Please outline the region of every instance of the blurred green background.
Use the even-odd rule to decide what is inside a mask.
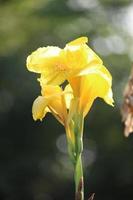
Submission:
[[[68,42],[80,36],[89,36],[89,44],[102,58],[105,64],[112,74],[113,78],[113,87],[115,103],[115,108],[110,107],[100,100],[96,100],[90,112],[85,121],[84,142],[84,151],[85,191],[86,199],[94,192],[96,193],[95,200],[133,200],[133,134],[126,139],[123,134],[123,124],[121,123],[120,108],[122,101],[122,93],[124,86],[127,81],[133,59],[133,4],[132,0],[29,0],[0,0],[0,200],[74,200],[73,168],[68,158],[64,128],[49,114],[43,122],[34,122],[31,113],[32,102],[40,94],[40,90],[36,74],[29,73],[26,68],[26,57],[34,50],[41,46],[54,45],[62,47]]]

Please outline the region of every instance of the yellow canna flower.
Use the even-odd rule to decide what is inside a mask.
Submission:
[[[75,173],[74,175],[75,181],[76,196],[80,197],[80,199],[84,200],[83,177],[82,163],[81,156],[83,148],[83,130],[84,118],[89,111],[95,99],[98,97],[102,98],[109,105],[113,106],[112,79],[111,75],[108,70],[104,67],[101,59],[95,54],[93,50],[89,48],[86,44],[88,41],[87,37],[81,37],[67,44],[63,49],[53,46],[44,47],[38,49],[28,56],[27,61],[27,66],[28,70],[41,74],[39,80],[41,87],[41,95],[36,98],[33,104],[32,111],[34,120],[38,119],[42,120],[48,112],[51,112],[55,117],[65,128],[67,137],[68,147],[68,151],[71,159],[74,165]],[[59,86],[65,81],[69,81],[64,90]]]
[[[60,103],[55,110],[55,103],[54,106],[54,111],[59,108],[61,109],[58,113],[62,110],[61,106],[62,105],[61,101],[61,97],[62,97],[61,93],[64,93],[60,87],[56,86],[54,91],[54,87],[45,85],[58,85],[67,80],[71,84],[72,89],[71,93],[73,93],[74,97],[78,97],[79,101],[79,110],[83,113],[84,117],[88,112],[95,98],[100,97],[104,99],[106,103],[112,105],[113,103],[112,92],[111,88],[112,84],[112,78],[110,74],[107,69],[103,66],[102,61],[86,44],[88,41],[88,37],[81,37],[67,44],[63,50],[59,48],[54,46],[43,47],[38,49],[30,55],[27,59],[27,66],[29,70],[41,74],[40,78],[38,79],[42,88],[42,96],[38,97],[35,101],[33,105],[34,110],[36,110],[36,106],[40,111],[33,115],[35,119],[41,116],[40,119],[50,110],[46,105],[53,101],[49,101],[54,95],[58,96],[58,103]],[[42,112],[41,108],[42,108],[41,104],[43,104],[46,109]],[[60,115],[61,121],[65,120]],[[66,99],[66,91],[65,93],[65,97]],[[48,90],[49,92],[50,95],[48,95]],[[70,91],[70,85],[69,88]]]
[[[71,78],[69,77],[76,76],[82,74],[82,75],[87,73],[87,69],[91,67],[92,66],[98,66],[102,64],[102,61],[86,44],[89,38],[85,37],[81,37],[67,44],[64,49],[61,49],[57,47],[51,46],[40,48],[35,51],[30,55],[28,56],[27,61],[27,68],[31,71],[42,74],[39,80],[39,81],[45,84],[59,85],[65,81],[65,80]]]
[[[56,86],[54,90],[54,85],[58,85],[62,83],[66,80],[69,82],[72,88],[71,95],[73,92],[74,97],[79,99],[79,110],[83,113],[84,117],[88,112],[95,98],[100,97],[104,99],[106,103],[113,105],[112,90],[111,91],[112,83],[112,78],[109,72],[103,65],[102,60],[85,44],[89,41],[87,37],[81,37],[67,44],[64,49],[60,49],[59,47],[51,46],[40,48],[31,54],[27,59],[27,66],[29,70],[41,74],[40,78],[38,79],[42,88],[42,96],[38,97],[35,101],[33,105],[33,109],[37,111],[36,106],[40,112],[35,112],[34,119],[39,118],[41,119],[48,111],[50,111],[49,107],[55,111],[60,108],[57,113],[61,113],[60,114],[61,121],[64,121],[63,116],[61,116],[62,106],[61,99],[64,93],[61,88]],[[55,103],[51,105],[50,99],[54,97],[54,94],[58,99],[58,104],[56,109]],[[70,94],[70,86],[67,86],[67,91],[69,87],[69,91],[67,94]],[[42,109],[41,103],[45,108],[42,113]],[[45,104],[48,105],[50,101],[50,106],[45,106]],[[66,92],[65,93],[64,98],[66,98]]]
[[[107,69],[102,65],[101,66],[95,67],[90,67],[88,71],[87,69],[87,75],[74,77],[70,79],[69,80],[70,83],[73,90],[74,96],[76,98],[78,98],[78,112],[84,113],[83,114],[83,116],[87,116],[86,115],[90,109],[94,100],[98,97],[102,98],[108,104],[113,106],[113,96],[111,87],[112,85],[112,79],[111,75]]]
[[[68,87],[67,85],[64,91],[63,91],[61,87],[57,86],[48,85],[44,85],[41,92],[42,94],[42,96],[38,96],[35,100],[33,104],[32,111],[33,116],[34,120],[40,119],[41,120],[44,118],[47,112],[51,112],[56,118],[59,122],[65,126],[67,118],[67,109],[69,108],[71,99],[73,98],[72,94],[69,92]]]

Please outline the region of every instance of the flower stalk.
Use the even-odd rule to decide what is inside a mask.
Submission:
[[[83,143],[82,137],[83,133],[83,120],[79,118],[79,121],[76,121],[75,124],[76,128],[75,126],[75,138],[76,136],[75,145],[75,150],[76,156],[74,170],[75,170],[74,174],[75,184],[75,200],[84,200],[84,181],[83,174],[82,159]]]
[[[74,168],[74,172],[75,190],[75,200],[84,200],[84,182],[83,173],[82,160],[83,142],[83,129],[84,119],[83,114],[79,113],[78,114],[79,101],[76,97],[74,101],[75,103],[75,112],[74,112],[72,117],[68,124],[69,130],[71,133],[73,140],[74,138],[73,142],[74,142],[72,146],[69,144],[72,144],[68,137],[67,136],[68,140],[69,154],[72,159],[73,164]],[[66,133],[68,130],[67,128]],[[68,133],[67,134],[68,136]]]
[[[97,97],[101,98],[109,105],[113,106],[112,80],[112,76],[103,64],[101,58],[87,45],[88,39],[87,37],[80,37],[75,40],[70,42],[62,49],[58,47],[52,46],[45,47],[39,48],[27,57],[27,66],[28,70],[39,74],[38,80],[40,84],[41,88],[41,94],[35,100],[33,104],[32,109],[33,119],[36,120],[40,119],[41,121],[45,117],[47,113],[51,113],[64,127],[66,131],[66,135],[67,139],[69,156],[73,164],[74,169],[75,191],[75,200],[84,200],[84,183],[82,163],[83,139],[83,133],[84,119],[91,107],[94,101]],[[95,198],[93,194],[90,198],[91,199]],[[66,84],[64,89],[62,84]]]
[[[83,154],[80,154],[76,162],[75,167],[75,200],[84,200],[84,182],[83,171],[82,164],[82,160],[81,155]]]

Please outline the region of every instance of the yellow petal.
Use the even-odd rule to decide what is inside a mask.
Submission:
[[[35,120],[39,119],[42,120],[45,116],[48,111],[49,113],[49,109],[47,108],[48,102],[44,97],[40,96],[38,96],[33,103],[32,109],[33,119]]]
[[[66,119],[67,112],[66,105],[64,97],[64,94],[62,88],[58,86],[48,85],[43,85],[42,90],[42,94],[47,100],[48,98],[48,106],[51,111],[54,115],[54,116],[56,115],[59,119],[60,117],[60,122],[61,120],[63,124],[64,123]]]
[[[68,43],[67,45],[71,46],[72,44],[72,46],[77,45],[79,45],[84,44],[88,42],[88,38],[86,37],[81,37],[79,38],[78,38]]]
[[[39,81],[41,85],[47,85],[45,84],[50,85],[55,85],[55,86],[60,84],[64,82],[66,78],[66,73],[65,73],[61,71],[62,72],[54,72],[56,73],[50,72],[42,73],[39,79],[37,80]]]
[[[48,71],[50,74],[50,72],[53,73],[55,72],[57,63],[59,62],[59,58],[61,50],[60,48],[52,46],[48,46],[48,47],[39,48],[30,55],[28,56],[27,61],[27,66],[28,70],[34,72],[39,73],[43,73]]]
[[[49,107],[51,107],[53,111],[54,110],[57,114],[61,115],[63,114],[62,109],[63,111],[62,107],[63,109],[62,101],[62,97],[63,93],[62,89],[58,86],[49,85],[45,85],[43,89],[42,88],[42,93],[45,97],[49,98]]]
[[[28,70],[38,73],[41,73],[41,78],[37,80],[44,83],[45,84],[59,85],[65,81],[68,75],[69,71],[68,72],[68,67],[66,64],[64,55],[63,50],[59,49],[61,48],[50,46],[52,47],[46,47],[40,48],[33,52],[27,59],[27,66]]]
[[[59,98],[62,94],[62,88],[61,87],[57,85],[58,86],[50,85],[44,85],[46,84],[42,85],[44,84],[40,85],[42,86],[42,95],[46,97],[47,98],[52,98],[56,97]]]
[[[113,93],[111,89],[110,89],[106,95],[105,94],[104,100],[106,103],[112,106],[114,106]]]
[[[75,76],[77,77],[69,78],[68,80],[72,88],[74,96],[79,97],[80,97],[81,93],[81,88],[80,90],[81,86],[81,82],[82,78],[79,76]]]
[[[112,82],[112,78],[109,72],[104,66],[101,66],[97,68],[95,67],[90,68],[90,72],[88,69],[88,75],[81,76],[74,78],[70,79],[70,83],[73,89],[74,93],[74,95],[78,96],[80,100],[79,107],[79,109],[83,111],[85,117],[91,107],[94,100],[98,97],[102,98],[106,101],[105,102],[111,105],[113,104],[112,89],[111,91]]]
[[[99,97],[104,99],[106,103],[112,105],[113,101],[111,86],[112,86],[112,80],[110,76],[109,71],[108,73],[105,69],[103,65],[101,68],[101,71],[99,70],[94,73],[87,75],[86,80],[83,84],[85,84],[85,85],[81,87],[85,87],[86,84],[88,88],[88,90],[86,87],[86,93],[82,94],[82,99],[85,99],[86,101],[90,99],[90,102],[87,103],[86,107],[84,112],[85,114],[86,115],[90,108],[95,98]],[[89,95],[85,94],[88,93]],[[106,73],[104,72],[106,71]]]
[[[72,76],[76,76],[82,74],[80,75],[85,75],[86,71],[85,72],[86,68],[88,70],[89,67],[102,65],[102,61],[96,53],[90,48],[85,44],[87,40],[87,39],[83,37],[84,38],[78,38],[78,39],[73,41],[69,43],[68,43],[64,49],[64,53],[65,57],[64,62],[67,67],[68,71],[69,69],[69,73],[68,75],[70,79]],[[62,53],[63,55],[63,50]],[[65,60],[66,58],[66,62]]]
[[[65,100],[67,109],[69,109],[71,104],[71,100],[73,99],[73,92],[71,87],[70,84],[67,84],[64,90]]]

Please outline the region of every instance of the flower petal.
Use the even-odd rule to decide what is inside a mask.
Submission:
[[[60,117],[60,122],[61,120],[63,124],[66,119],[66,115],[67,113],[66,104],[64,98],[64,93],[61,87],[52,85],[42,85],[42,96],[44,96],[47,100],[48,98],[48,107],[51,111],[54,116],[56,115],[59,119]]]
[[[81,37],[76,40],[72,41],[73,42],[68,43],[64,49],[64,62],[67,67],[67,68],[69,71],[69,78],[73,76],[81,75],[85,75],[86,73],[86,69],[88,70],[89,67],[102,65],[102,61],[96,53],[90,48],[85,44],[87,42],[87,38],[83,37]],[[63,55],[63,50],[62,53]],[[66,62],[65,60],[66,58]]]
[[[104,99],[106,103],[110,104],[111,106],[113,103],[112,91],[111,89],[112,83],[112,79],[110,74],[104,66],[101,66],[101,69],[94,72],[88,74],[82,83],[82,84],[81,88],[83,92],[82,93],[81,97],[82,101],[86,101],[86,107],[84,113],[85,111],[85,115],[86,115],[90,108],[95,98],[99,97]],[[87,102],[88,99],[88,104]]]
[[[111,89],[110,89],[106,95],[105,94],[104,100],[106,103],[112,106],[114,106],[113,93]]]
[[[93,102],[95,99],[95,98],[99,97],[104,99],[107,104],[113,105],[113,100],[111,87],[112,85],[112,78],[108,70],[102,65],[98,67],[95,67],[95,66],[88,69],[87,73],[88,75],[81,76],[70,79],[70,83],[73,89],[74,93],[74,95],[78,96],[80,100],[79,107],[79,109],[83,111],[85,117],[91,107]]]
[[[55,85],[55,86],[60,84],[64,82],[66,78],[66,73],[62,72],[58,72],[52,73],[54,72],[50,73],[52,72],[45,72],[47,73],[42,73],[40,77],[41,78],[38,78],[39,83],[40,81],[40,85],[47,85],[45,84],[50,85]]]
[[[39,119],[42,120],[45,116],[48,111],[49,113],[49,110],[47,106],[48,105],[48,101],[43,97],[42,96],[38,96],[33,103],[32,110],[33,118],[35,121]]]
[[[70,84],[67,84],[64,90],[65,100],[67,109],[69,109],[71,104],[71,100],[72,100],[74,96],[73,97],[73,92],[71,87]]]
[[[46,85],[44,84],[43,86],[43,82],[41,86],[42,86],[42,96],[45,96],[47,98],[59,97],[62,95],[62,91],[63,92],[61,87],[57,85],[56,86],[52,85]]]
[[[82,37],[78,38],[72,41],[67,44],[69,46],[79,45],[84,44],[88,42],[88,38],[86,37]]]
[[[53,73],[55,72],[55,68],[56,64],[57,63],[59,62],[59,58],[61,50],[60,48],[53,46],[49,46],[47,47],[39,48],[30,55],[28,56],[27,61],[27,66],[28,70],[33,72],[40,73],[49,72]]]

